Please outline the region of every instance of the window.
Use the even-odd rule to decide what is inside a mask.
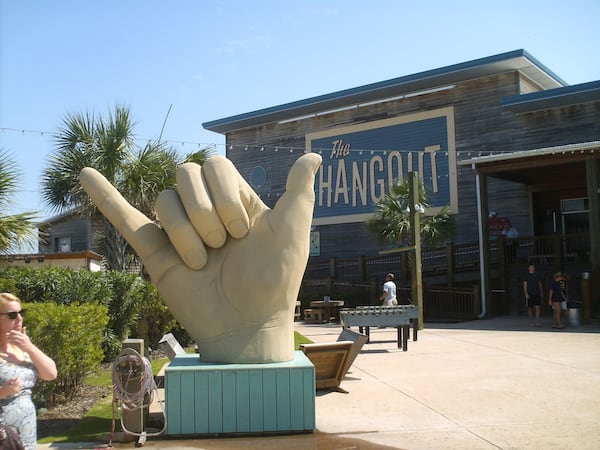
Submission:
[[[69,236],[67,237],[55,237],[54,240],[53,251],[63,253],[72,251],[71,250],[71,237]]]

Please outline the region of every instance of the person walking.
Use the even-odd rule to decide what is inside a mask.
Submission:
[[[567,312],[569,299],[568,282],[569,277],[567,273],[561,271],[561,276],[559,280],[558,280],[562,290],[564,299],[561,303],[561,316],[566,322],[567,316]]]
[[[561,304],[564,300],[566,303],[566,297],[564,292],[560,283],[562,276],[560,272],[554,273],[554,279],[551,281],[549,289],[549,304],[553,309],[553,324],[552,328],[557,328],[561,329],[565,327],[562,322],[561,313]]]
[[[540,320],[541,300],[543,296],[543,289],[541,280],[539,274],[537,273],[534,265],[530,264],[528,267],[528,271],[523,282],[523,289],[524,291],[530,324],[532,327],[534,324],[533,319],[535,311],[535,326],[542,326]]]
[[[396,285],[393,280],[394,280],[394,274],[389,272],[386,276],[386,280],[383,286],[383,290],[382,294],[380,298],[383,302],[383,306],[394,306],[398,304],[396,294]]]

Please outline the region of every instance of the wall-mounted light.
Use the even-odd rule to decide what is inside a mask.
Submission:
[[[14,257],[13,255],[9,255],[7,258],[8,263],[10,263],[14,262]]]
[[[37,261],[40,263],[44,262],[45,259],[44,256],[38,256]]]
[[[28,264],[31,262],[31,259],[29,255],[25,255],[27,256],[24,256],[24,262]]]

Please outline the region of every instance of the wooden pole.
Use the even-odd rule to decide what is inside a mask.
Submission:
[[[416,209],[420,202],[418,173],[413,171],[408,173],[409,179],[409,189],[410,225],[411,243],[414,247],[414,254],[412,259],[411,272],[411,282],[413,302],[418,308],[418,329],[423,330],[423,293],[422,276],[421,253],[420,216]]]

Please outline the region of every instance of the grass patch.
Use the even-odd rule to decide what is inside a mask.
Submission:
[[[294,334],[294,346],[295,350],[299,350],[300,343],[301,344],[309,344],[314,342],[312,341],[301,334],[295,331]]]
[[[48,436],[38,440],[38,443],[71,442],[91,442],[98,441],[110,435],[112,427],[112,396],[108,396],[95,404],[82,419],[77,426],[67,430],[65,434],[54,436]],[[115,409],[115,431],[121,431],[119,410]]]
[[[112,394],[97,402],[86,414],[82,419],[77,426],[65,432],[65,434],[56,436],[48,436],[37,441],[40,443],[65,442],[91,442],[98,441],[110,435],[112,427],[113,414],[112,407]],[[89,385],[111,387],[112,385],[112,366],[103,368],[96,373],[85,378],[84,383]],[[168,358],[152,359],[151,361],[152,371],[154,375],[158,374],[163,365],[169,361]],[[309,343],[313,342],[298,332],[294,332],[294,346],[295,350],[299,349],[300,344]],[[115,432],[122,431],[120,423],[120,413],[117,407],[115,413]],[[186,349],[187,352],[194,352],[194,349],[190,350]]]

